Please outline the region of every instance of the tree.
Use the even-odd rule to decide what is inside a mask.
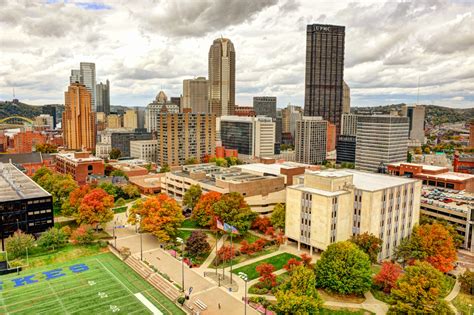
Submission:
[[[302,253],[300,256],[303,266],[307,267],[308,268],[312,269],[313,267],[311,263],[313,258],[306,253]]]
[[[285,226],[285,214],[286,216],[285,204],[278,203],[274,208],[272,213],[271,216],[271,223],[273,226],[275,228],[284,230]]]
[[[113,170],[110,174],[110,176],[115,177],[125,177],[123,178],[128,179],[128,177],[125,172],[119,169],[117,169]]]
[[[47,153],[57,153],[57,145],[49,144],[50,143],[47,143],[43,144],[38,144],[35,146],[35,150],[36,152]]]
[[[189,157],[191,158],[186,159],[184,163],[184,165],[188,165],[197,164],[200,162],[194,157]]]
[[[237,192],[232,192],[223,195],[220,200],[213,205],[213,209],[216,216],[226,223],[231,225],[237,228],[240,233],[245,233],[249,229],[257,214],[251,210],[241,194]]]
[[[198,202],[202,194],[201,186],[198,184],[194,185],[191,185],[189,189],[186,192],[183,197],[183,204],[189,208],[190,209],[194,209],[195,206]]]
[[[84,196],[88,194],[92,189],[90,185],[84,185],[78,187],[71,192],[68,200],[62,204],[62,214],[66,216],[77,216],[80,205]]]
[[[313,271],[302,266],[297,266],[292,269],[291,277],[287,281],[280,285],[278,290],[275,295],[277,300],[276,307],[278,314],[294,314],[298,315],[309,314],[318,314],[323,302],[318,293],[316,287],[316,279]]]
[[[128,221],[134,224],[138,222],[137,214],[141,219],[141,227],[145,230],[151,233],[163,242],[168,242],[176,238],[177,230],[181,225],[184,220],[181,209],[174,199],[164,194],[159,194],[144,201],[140,200],[131,207]]]
[[[112,208],[114,205],[114,198],[102,189],[100,188],[95,188],[85,195],[80,204],[77,215],[77,219],[78,223],[83,223],[91,225],[96,226],[96,230],[100,224],[103,224],[112,220],[114,215]]]
[[[271,264],[267,263],[262,263],[256,267],[256,271],[258,272],[260,277],[259,280],[266,287],[272,287],[276,286],[276,275],[272,273],[275,271],[275,267]]]
[[[217,252],[217,257],[218,257],[220,261],[228,261],[234,258],[235,256],[235,248],[233,245],[232,247],[229,245],[223,245]]]
[[[80,225],[77,229],[73,231],[70,238],[72,243],[74,244],[78,244],[83,245],[92,243],[94,240],[93,231],[91,227],[86,225]]]
[[[357,245],[357,246],[367,254],[368,254],[370,259],[372,263],[376,263],[378,254],[381,252],[382,246],[382,240],[374,235],[367,232],[362,233],[364,234],[359,234],[351,237],[350,241]]]
[[[321,259],[317,261],[316,273],[317,285],[330,291],[342,294],[362,294],[370,289],[371,283],[371,277],[370,260],[368,256],[354,244],[348,241],[332,243],[327,247],[326,251],[321,254]]]
[[[244,254],[250,255],[254,253],[254,248],[251,243],[250,245],[247,240],[242,240],[240,243],[240,251],[243,255]]]
[[[109,154],[110,159],[114,160],[119,158],[120,156],[121,158],[121,151],[117,148],[112,148]]]
[[[53,172],[48,168],[44,166],[43,166],[36,170],[36,171],[33,176],[32,179],[41,186],[43,186],[41,183],[41,178],[46,175],[47,175],[51,176]]]
[[[228,164],[226,159],[224,158],[216,158],[215,161],[216,166],[224,167],[228,167]]]
[[[215,223],[215,216],[213,208],[214,204],[219,201],[222,195],[217,192],[212,191],[202,195],[201,195],[198,201],[194,207],[192,211],[191,218],[198,223],[199,226],[204,227],[212,227]]]
[[[124,194],[129,199],[140,197],[140,191],[137,186],[136,186],[132,184],[128,184],[121,188]]]
[[[422,151],[426,154],[430,154],[431,152],[430,148],[428,147],[427,147]]]
[[[260,231],[261,233],[265,233],[267,229],[267,228],[271,226],[271,222],[269,217],[263,216],[257,216],[253,222],[252,223],[252,229]]]
[[[463,274],[458,277],[458,279],[461,285],[461,289],[464,293],[473,295],[474,293],[474,272],[467,268]]]
[[[380,287],[386,293],[390,293],[391,289],[395,287],[397,281],[401,275],[402,271],[401,266],[395,263],[391,262],[383,262],[381,269],[378,274],[374,278],[374,283]]]
[[[37,242],[38,246],[42,247],[46,249],[50,249],[53,250],[62,246],[66,244],[68,240],[68,236],[66,235],[62,229],[59,229],[55,227],[53,227],[42,233]]]
[[[117,200],[123,193],[122,189],[120,187],[109,182],[102,182],[98,187],[102,189],[110,195],[114,196],[114,200]]]
[[[5,241],[5,247],[8,254],[8,259],[13,259],[25,255],[27,249],[31,249],[34,245],[34,237],[21,231],[22,230],[17,230],[14,234],[8,237]]]
[[[160,173],[163,173],[170,172],[170,168],[168,164],[166,163],[164,164],[160,167]]]
[[[187,240],[185,249],[187,253],[194,257],[198,257],[205,254],[209,252],[211,248],[207,240],[207,236],[204,232],[200,231],[193,231],[190,236]]]
[[[395,303],[390,309],[390,313],[397,314],[450,314],[452,313],[444,300],[441,298],[440,293],[442,292],[443,274],[434,268],[429,263],[417,261],[413,265],[405,268],[405,273],[397,282],[397,286],[390,291]]]
[[[295,267],[301,265],[301,261],[300,261],[295,258],[291,258],[286,262],[288,263],[284,265],[284,269],[288,270],[286,271],[290,271]]]
[[[55,173],[48,169],[43,167],[36,171],[34,177],[33,175],[33,180],[52,195],[54,204],[60,206],[67,198],[72,191],[78,187],[77,183],[74,180],[70,175],[66,175]]]
[[[396,257],[408,262],[416,260],[426,261],[442,272],[447,272],[453,269],[457,256],[453,238],[449,230],[441,224],[437,223],[427,224],[419,226],[414,226],[410,239],[404,239],[396,250]]]

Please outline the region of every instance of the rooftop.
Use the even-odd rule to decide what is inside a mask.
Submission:
[[[290,169],[302,167],[308,168],[310,165],[293,162],[284,162],[282,163],[274,163],[270,164],[258,163],[247,164],[232,166],[232,168],[238,168],[244,171],[257,172],[266,173],[274,175],[280,175],[282,169]]]
[[[13,165],[9,163],[0,163],[0,202],[19,200],[41,197],[47,197],[51,195],[26,175]]]
[[[100,158],[96,157],[92,155],[90,155],[87,157],[76,157],[76,153],[85,153],[83,152],[61,152],[56,155],[57,158],[63,158],[71,161],[77,163],[81,162],[85,162],[104,161]]]
[[[436,171],[447,170],[447,168],[445,167],[430,165],[421,164],[415,163],[401,162],[398,162],[394,163],[390,163],[389,165],[395,166],[398,167],[403,164],[404,165],[417,167],[422,166],[423,171],[424,170],[431,171]]]

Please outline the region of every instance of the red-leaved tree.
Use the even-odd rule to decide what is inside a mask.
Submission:
[[[250,245],[247,240],[244,240],[240,242],[240,252],[244,254],[250,255],[254,253],[254,248],[251,243]]]
[[[112,220],[115,213],[111,210],[114,204],[114,197],[105,192],[104,190],[99,188],[95,188],[88,193],[83,197],[80,205],[78,210],[77,219],[78,222],[96,226],[96,230],[100,224],[106,223]]]
[[[260,238],[253,243],[252,244],[254,251],[254,252],[258,252],[262,250],[265,246],[267,242],[265,239]]]
[[[312,266],[311,261],[312,263],[312,257],[305,253],[303,253],[300,255],[302,263],[305,267],[312,268]]]
[[[261,233],[265,233],[267,230],[267,228],[271,227],[271,222],[270,218],[263,216],[258,216],[254,221],[252,224],[252,229],[260,231]]]
[[[302,264],[301,261],[300,261],[295,258],[291,258],[286,262],[288,263],[284,265],[284,269],[291,271],[292,268],[298,266]]]
[[[218,257],[221,261],[228,261],[234,258],[235,256],[235,249],[232,245],[232,247],[229,245],[225,245],[220,248],[217,253]]]
[[[267,263],[262,263],[256,267],[256,271],[258,272],[260,277],[259,280],[261,282],[266,286],[270,286],[272,287],[276,286],[276,275],[273,274],[274,270],[275,272],[275,267],[271,264]]]
[[[197,222],[200,226],[205,227],[210,227],[215,228],[215,215],[212,207],[214,203],[218,202],[221,198],[221,194],[217,192],[212,191],[205,194],[201,195],[192,212],[191,218]]]
[[[390,262],[383,262],[381,269],[378,274],[374,278],[374,283],[382,288],[385,293],[390,293],[391,289],[395,286],[397,281],[401,275],[402,269],[400,265]]]

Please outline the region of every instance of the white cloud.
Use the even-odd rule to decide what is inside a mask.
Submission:
[[[70,69],[77,68],[81,61],[96,62],[97,81],[111,80],[112,104],[137,105],[144,106],[163,88],[169,96],[181,94],[182,79],[207,75],[207,53],[213,40],[222,35],[232,40],[236,49],[237,104],[248,105],[254,95],[276,95],[281,107],[289,102],[302,105],[304,97],[304,85],[306,30],[307,22],[346,25],[345,79],[351,87],[353,105],[372,105],[416,100],[465,107],[474,106],[474,5],[468,2],[458,1],[425,0],[409,2],[393,2],[367,1],[352,3],[347,1],[325,2],[306,0],[224,0],[176,1],[172,0],[118,1],[77,5],[72,2],[51,4],[0,0],[0,99],[10,99],[13,86],[22,101],[35,104],[63,102],[63,93],[67,86]]]

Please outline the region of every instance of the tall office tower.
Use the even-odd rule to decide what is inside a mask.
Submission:
[[[343,113],[350,113],[350,99],[351,101],[350,94],[350,88],[344,80],[343,82]]]
[[[282,143],[282,123],[283,125],[282,118],[282,111],[283,110],[279,109],[276,111],[275,128],[275,154],[280,154],[280,146]]]
[[[233,43],[228,38],[219,38],[214,40],[214,41],[210,48],[208,58],[209,97],[209,111],[217,116],[230,115],[234,115],[235,99],[235,52]]]
[[[260,97],[253,97],[253,107],[256,113],[256,115],[261,115],[269,117],[276,119],[276,115],[277,99],[276,97],[267,96],[264,96]]]
[[[209,113],[209,100],[208,96],[209,90],[209,81],[203,77],[199,77],[195,79],[191,79],[183,80],[183,87],[182,108],[182,112],[185,109],[190,109],[192,113]]]
[[[152,140],[153,136],[152,134],[143,130],[138,129],[133,132],[124,132],[121,130],[117,130],[111,133],[110,134],[110,143],[112,148],[117,148],[121,153],[121,157],[130,157],[131,151],[131,142],[139,140]],[[108,139],[108,135],[104,134],[102,138],[105,138],[103,143],[107,143]]]
[[[179,106],[168,101],[166,94],[162,91],[160,91],[153,102],[147,105],[146,109],[145,118],[145,128],[149,131],[147,132],[152,132],[156,131],[157,127],[158,118],[160,114],[164,112],[173,113],[179,113],[180,109]]]
[[[342,116],[341,127],[341,133],[342,135],[355,136],[357,131],[357,119],[358,115],[348,113],[347,115],[345,112]]]
[[[135,109],[137,113],[137,120],[138,128],[142,129],[145,128],[146,109],[143,107],[135,107]]]
[[[212,114],[207,114],[201,113],[197,114],[191,113],[162,113],[157,116],[156,140],[158,141],[156,159],[158,164],[162,166],[166,164],[171,166],[184,165],[185,161],[190,158],[195,158],[200,162],[207,156],[215,154],[216,130],[216,116]]]
[[[343,111],[343,86],[344,52],[345,27],[332,25],[313,24],[307,26],[306,64],[305,81],[305,93],[304,116],[320,116],[324,119],[336,125],[336,134],[339,135],[341,126],[340,122]]]
[[[425,107],[418,105],[404,105],[402,108],[402,116],[409,118],[409,137],[411,140],[415,140],[419,141],[421,145],[425,143],[424,125],[425,113]]]
[[[96,106],[97,112],[103,112],[108,115],[110,114],[110,85],[109,80],[106,80],[106,82],[104,85],[101,81],[100,83],[96,85]]]
[[[117,129],[122,127],[122,121],[121,116],[120,116],[116,114],[111,114],[107,115],[107,128],[110,129]]]
[[[75,150],[85,149],[92,150],[95,148],[96,140],[96,135],[95,114],[92,110],[91,105],[91,95],[86,86],[80,83],[73,83],[69,85],[68,90],[65,94],[65,109],[63,113],[62,125],[64,141],[65,145],[68,149]]]
[[[80,83],[82,82],[81,71],[77,69],[78,70],[72,69],[74,70],[71,70],[70,80],[70,84],[72,83],[76,83],[76,82]]]
[[[383,172],[386,165],[390,163],[403,162],[407,160],[408,141],[409,125],[409,121],[407,117],[391,116],[386,115],[382,116],[357,116],[356,153],[355,167],[358,169],[376,172],[376,171]]]
[[[286,108],[282,109],[282,132],[285,133],[291,133],[294,139],[296,127],[296,121],[301,120],[303,115],[302,112],[302,108],[298,106],[291,105],[289,104]]]
[[[126,110],[124,115],[123,118],[123,127],[125,128],[134,129],[138,128],[138,118],[137,113],[136,111],[132,109],[127,109],[129,110]]]
[[[238,154],[245,155],[249,157],[266,157],[274,155],[275,144],[275,123],[272,118],[260,116],[256,117],[230,116],[222,116],[220,119],[220,128],[222,145],[227,149],[236,149]]]
[[[303,116],[301,120],[296,122],[295,151],[295,158],[297,162],[308,164],[321,164],[326,158],[327,137],[328,127],[328,122],[321,117],[311,117]]]
[[[56,116],[57,114],[55,105],[45,105],[43,106],[42,107],[42,113],[45,114],[46,114],[51,116],[53,120],[53,125],[50,127],[53,129],[57,128],[56,127],[57,122],[57,118]]]
[[[80,70],[81,80],[80,82],[86,86],[91,95],[91,102],[92,110],[93,112],[97,112],[96,101],[96,78],[95,63],[81,62],[80,65]]]

